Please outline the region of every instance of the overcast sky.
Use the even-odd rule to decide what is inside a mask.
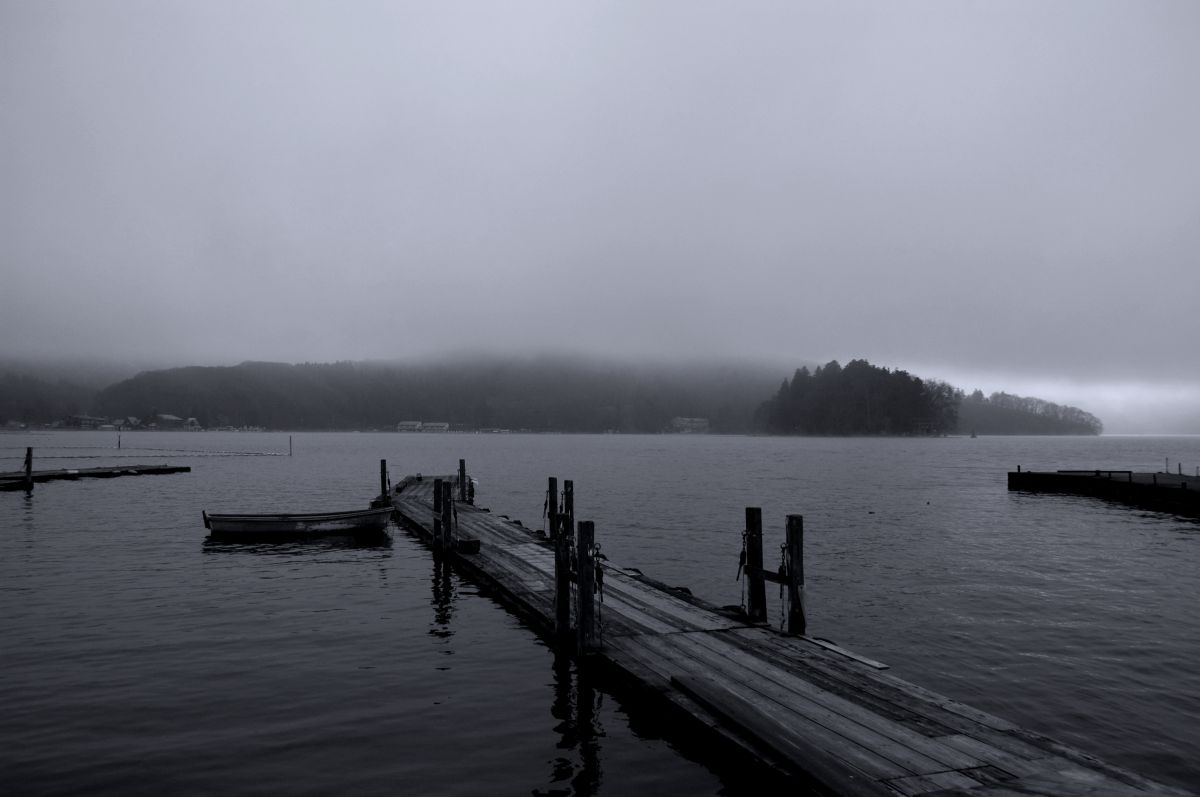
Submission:
[[[446,350],[581,351],[611,355],[752,357],[783,362],[860,357],[973,386],[1025,390],[1097,411],[1190,413],[1200,402],[1200,1],[1050,2],[543,2],[167,2],[0,0],[0,353],[98,356],[188,362],[401,358]]]

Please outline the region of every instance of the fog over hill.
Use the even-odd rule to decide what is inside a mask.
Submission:
[[[790,375],[797,354],[817,362],[863,358],[987,394],[1003,391],[1077,406],[1104,418],[1110,431],[1200,431],[1200,268],[1200,160],[1194,155],[1200,135],[1200,2],[1096,0],[898,3],[876,0],[829,3],[615,2],[595,5],[522,0],[493,5],[311,2],[168,3],[0,2],[0,354],[129,359],[166,365],[435,358],[466,349],[504,358],[558,351],[618,359],[768,359]]]

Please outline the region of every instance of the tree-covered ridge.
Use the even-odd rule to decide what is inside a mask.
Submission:
[[[807,368],[798,369],[790,380],[785,380],[775,395],[760,407],[757,417],[763,429],[774,433],[818,435],[867,435],[944,434],[956,431],[959,392],[945,383],[917,378],[902,370],[892,370],[872,365],[864,360],[853,360],[843,367],[835,360],[810,372]]]
[[[982,434],[1100,434],[1104,426],[1098,418],[1076,407],[999,392],[986,397],[978,389],[969,395],[945,382],[921,379],[901,370],[894,371],[856,359],[843,367],[835,360],[810,372],[807,368],[798,369],[790,380],[785,380],[775,395],[759,407],[756,417],[760,430],[781,434],[822,435],[886,435],[967,433]]]
[[[144,372],[97,392],[87,384],[0,367],[0,424],[53,424],[81,412],[113,419],[152,419],[160,413],[196,419],[200,426],[312,429],[394,428],[399,421],[446,422],[457,428],[585,432],[614,431],[651,433],[697,426],[713,431],[827,435],[984,434],[1099,434],[1101,421],[1081,409],[1003,393],[967,395],[947,384],[872,365],[863,360],[799,369],[768,399],[779,373],[770,367],[727,363],[702,366],[654,365],[562,358],[475,358],[411,364],[350,362],[300,365],[254,362],[228,367],[188,367]],[[673,419],[702,419],[699,424],[673,423]]]
[[[959,428],[961,432],[993,435],[1006,434],[1050,434],[1099,435],[1103,430],[1103,424],[1099,418],[1077,407],[1062,405],[1032,397],[1023,397],[998,391],[986,397],[979,389],[962,398],[959,407]]]
[[[52,381],[25,373],[6,371],[0,373],[0,427],[9,422],[28,424],[48,423],[85,411],[90,404],[95,391],[87,387],[61,379]]]
[[[148,418],[163,412],[196,419],[204,427],[243,426],[302,429],[394,428],[399,421],[445,422],[462,429],[495,428],[584,432],[661,432],[678,416],[708,418],[714,432],[744,432],[752,430],[753,411],[776,377],[762,366],[713,365],[707,367],[634,365],[610,362],[544,358],[412,364],[376,363],[291,364],[251,362],[229,367],[190,367],[146,372],[101,391],[94,404],[96,414],[112,417],[134,416]]]

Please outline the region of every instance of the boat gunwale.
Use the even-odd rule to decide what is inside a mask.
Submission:
[[[252,522],[325,520],[348,519],[359,517],[371,517],[391,513],[393,508],[385,507],[337,512],[318,513],[262,514],[222,514],[204,513],[206,518],[210,521],[247,521]]]

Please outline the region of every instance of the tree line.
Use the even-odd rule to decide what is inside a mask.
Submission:
[[[1081,409],[1034,398],[1026,398],[1002,392],[986,397],[978,389],[968,396],[960,389],[941,381],[918,378],[905,371],[874,366],[864,360],[853,360],[843,367],[835,360],[814,369],[800,368],[758,410],[755,418],[760,429],[777,434],[831,435],[988,434],[1100,434],[1104,426],[1097,417]]]
[[[1036,398],[1019,396],[997,391],[986,397],[979,389],[961,399],[959,407],[959,427],[963,432],[993,435],[1004,434],[1050,434],[1097,435],[1103,431],[1103,424],[1099,418],[1077,407],[1062,405]]]
[[[985,397],[980,390],[967,395],[951,385],[857,360],[799,369],[771,393],[779,372],[768,367],[731,364],[700,366],[635,364],[562,358],[480,359],[418,364],[345,362],[292,364],[253,362],[217,367],[195,366],[146,371],[103,388],[0,370],[0,423],[48,424],[82,412],[120,420],[129,416],[150,420],[160,413],[195,418],[204,427],[248,426],[281,429],[391,429],[402,420],[441,421],[463,429],[497,428],[538,431],[655,433],[668,430],[674,417],[706,418],[712,432],[829,435],[990,434],[1099,434],[1102,422],[1082,409],[1000,392]]]
[[[97,414],[113,417],[131,415],[146,418],[163,412],[197,419],[203,427],[250,426],[298,429],[391,429],[400,421],[447,422],[454,428],[586,432],[659,432],[669,427],[673,416],[706,417],[717,432],[751,432],[754,409],[774,378],[767,367],[728,365],[702,367],[628,364],[559,358],[523,360],[487,360],[410,365],[356,362],[291,364],[250,362],[228,367],[190,367],[146,372],[101,391],[93,404]]]
[[[874,366],[864,360],[853,360],[843,367],[835,360],[809,371],[807,367],[799,368],[789,380],[785,379],[776,394],[761,405],[756,416],[760,427],[773,433],[811,435],[874,435],[947,434],[957,431],[959,392],[950,385],[932,380],[923,380],[903,371]]]

